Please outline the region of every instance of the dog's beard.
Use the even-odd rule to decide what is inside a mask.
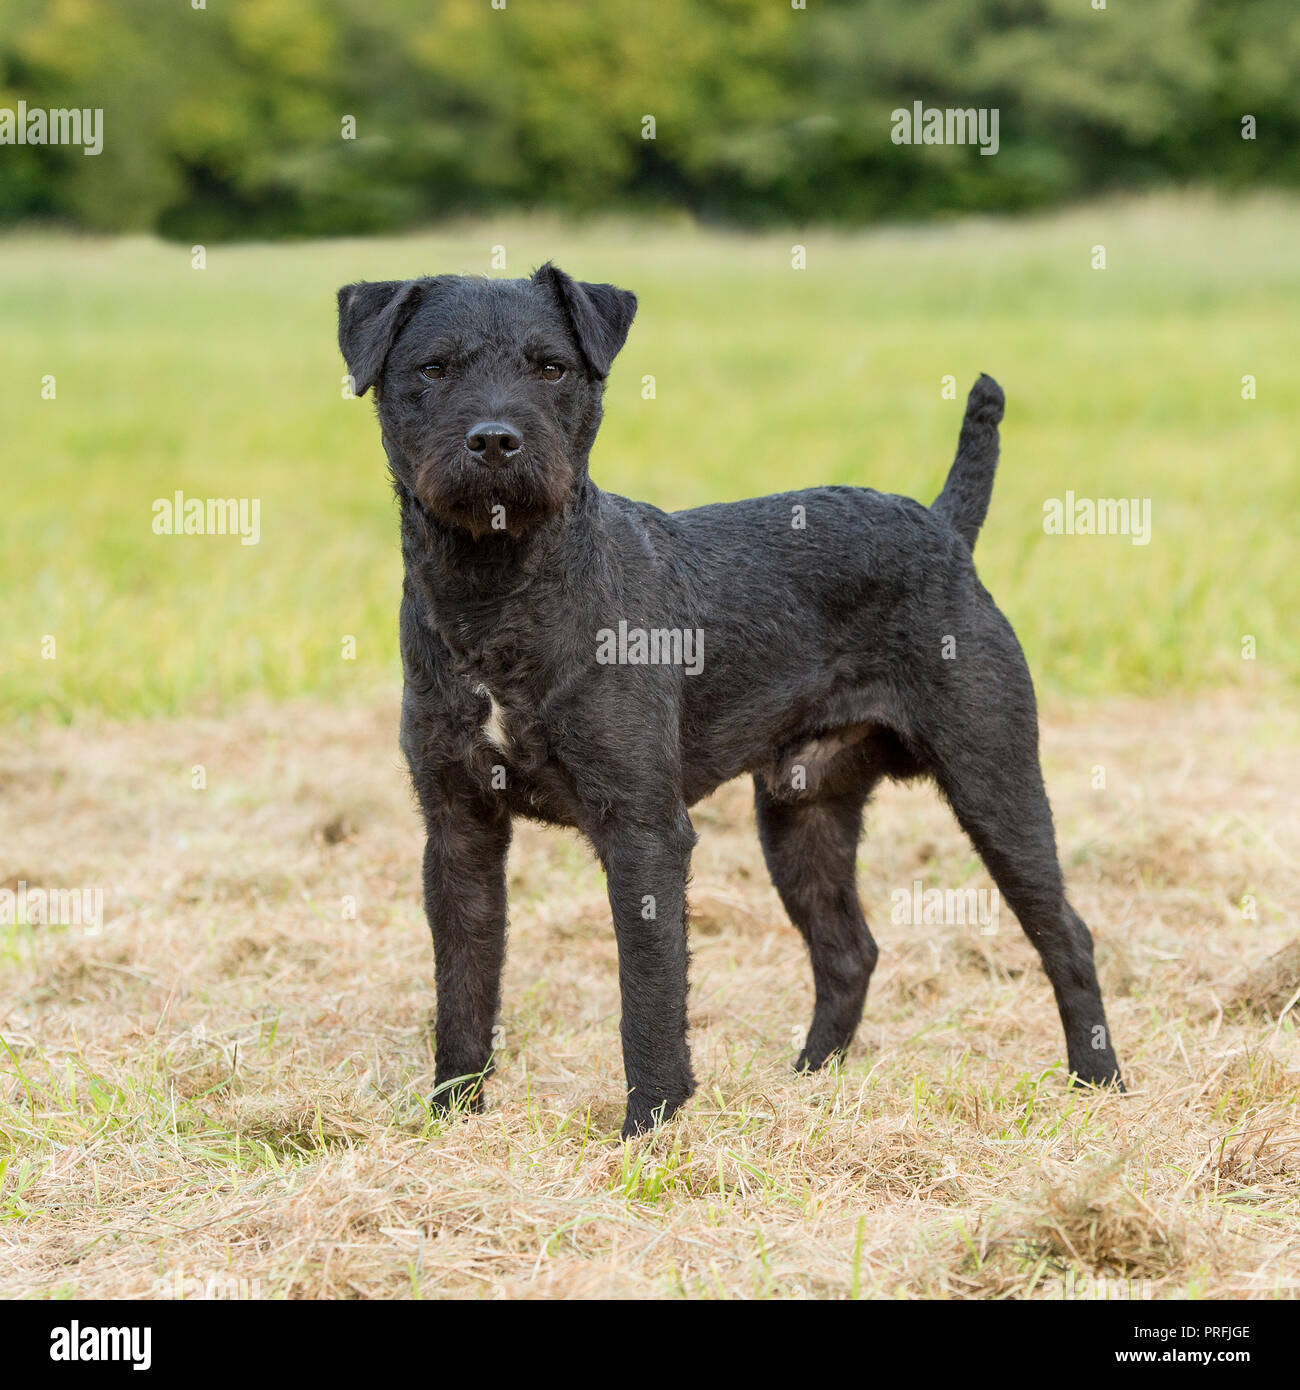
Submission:
[[[575,474],[566,453],[561,449],[545,450],[530,446],[497,467],[487,467],[470,457],[462,445],[425,460],[414,469],[414,490],[417,500],[439,520],[466,529],[477,539],[490,534],[507,534],[515,538],[546,518],[562,510],[572,489]]]

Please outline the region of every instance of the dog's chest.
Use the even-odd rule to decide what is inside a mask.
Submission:
[[[571,780],[553,751],[545,724],[535,706],[522,702],[516,690],[499,698],[485,682],[477,680],[474,689],[480,703],[474,735],[473,761],[478,779],[495,795],[503,797],[514,814],[558,825],[575,826],[580,825],[580,808]]]
[[[489,744],[501,753],[509,752],[509,735],[503,708],[496,698],[484,683],[480,682],[475,687],[476,693],[486,697],[489,702],[489,710],[480,727],[480,735]]]

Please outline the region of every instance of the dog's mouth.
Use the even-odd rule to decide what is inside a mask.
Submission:
[[[575,481],[572,466],[563,454],[543,460],[526,448],[504,462],[490,467],[463,451],[451,459],[434,457],[416,466],[413,489],[419,501],[439,521],[468,530],[476,539],[495,534],[518,536],[563,509]]]

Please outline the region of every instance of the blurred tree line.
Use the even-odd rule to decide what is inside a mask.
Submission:
[[[102,107],[105,148],[94,158],[72,148],[0,145],[0,222],[49,217],[103,230],[150,229],[183,239],[379,231],[504,206],[631,211],[669,206],[732,223],[847,221],[1040,206],[1110,188],[1199,180],[1227,186],[1300,183],[1300,4],[1295,0],[1107,0],[938,0],[750,0],[508,0],[501,10],[490,0],[0,0],[0,107]],[[969,147],[892,144],[890,112],[919,100],[932,107],[998,107],[1001,149],[992,159]],[[1256,139],[1242,139],[1243,116],[1255,117]],[[645,116],[654,116],[654,140],[643,138]]]

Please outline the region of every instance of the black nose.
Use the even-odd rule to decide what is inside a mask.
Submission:
[[[510,458],[519,451],[523,443],[521,435],[510,425],[498,422],[480,422],[472,427],[466,434],[466,447],[480,461],[490,464],[498,464]]]

